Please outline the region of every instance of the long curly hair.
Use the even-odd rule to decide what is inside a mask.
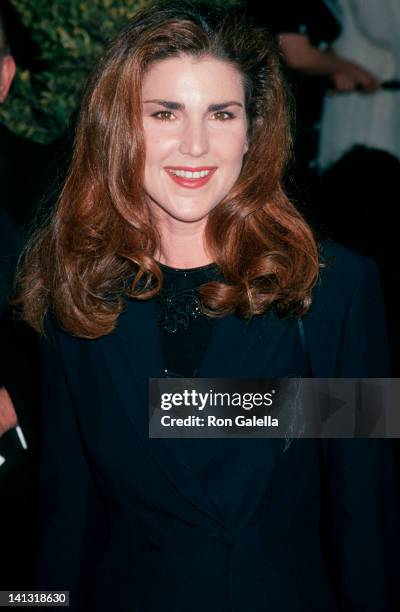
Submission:
[[[203,310],[209,317],[220,317],[233,312],[245,318],[264,313],[273,305],[280,316],[301,316],[310,307],[312,289],[318,277],[319,264],[317,244],[311,229],[284,193],[281,180],[291,151],[291,102],[281,69],[281,58],[275,42],[267,30],[251,20],[242,10],[225,11],[196,2],[157,2],[136,16],[108,46],[88,82],[82,103],[70,169],[57,205],[49,221],[37,230],[28,243],[19,268],[17,302],[21,305],[21,316],[39,332],[43,334],[44,317],[49,310],[62,328],[74,335],[85,338],[97,338],[112,331],[128,299],[147,300],[157,295],[163,284],[162,272],[154,257],[159,248],[160,237],[151,215],[143,185],[145,151],[142,118],[141,86],[144,74],[153,62],[180,55],[213,57],[230,63],[238,69],[243,78],[249,131],[249,146],[238,181],[220,203],[209,213],[205,234],[207,249],[220,269],[224,282],[209,282],[200,288],[200,298]]]

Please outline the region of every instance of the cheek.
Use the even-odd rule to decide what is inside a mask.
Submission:
[[[150,163],[156,163],[162,159],[165,153],[165,142],[156,139],[147,143],[146,150],[146,160]]]
[[[215,149],[218,150],[218,157],[227,167],[231,167],[232,171],[236,171],[238,166],[240,167],[242,163],[243,157],[246,151],[246,136],[244,133],[226,132],[215,139]]]
[[[155,163],[158,161],[162,161],[176,145],[176,137],[163,133],[161,134],[157,131],[145,133],[146,161],[149,163]]]

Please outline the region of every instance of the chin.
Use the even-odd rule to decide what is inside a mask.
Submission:
[[[174,211],[168,210],[170,211],[166,211],[170,217],[178,221],[183,222],[191,223],[200,221],[208,216],[209,210],[203,212],[203,213],[196,210],[190,211],[186,211],[178,210]]]
[[[168,198],[162,203],[152,195],[148,193],[150,206],[159,222],[168,222],[168,219],[182,222],[191,223],[198,222],[207,217],[210,212],[217,204],[210,203],[209,205],[199,198],[195,198],[191,199],[174,195]]]
[[[206,206],[197,202],[190,202],[187,200],[181,200],[177,199],[170,205],[159,206],[163,212],[169,217],[178,221],[187,222],[194,222],[199,221],[205,218],[213,207],[212,205]]]

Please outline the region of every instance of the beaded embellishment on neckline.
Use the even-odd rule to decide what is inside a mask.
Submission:
[[[212,319],[203,313],[199,296],[199,287],[204,284],[219,277],[218,268],[216,264],[212,263],[201,267],[189,269],[176,269],[168,267],[163,264],[159,264],[164,276],[165,283],[160,292],[155,298],[159,310],[158,323],[159,327],[164,331],[171,334],[181,331],[186,332],[194,320],[204,320],[207,324],[212,325]]]
[[[192,320],[204,319],[211,325],[211,320],[202,312],[197,288],[190,287],[182,288],[178,288],[176,284],[172,283],[168,287],[162,289],[156,299],[159,309],[158,326],[168,333],[175,333],[180,329],[187,331]]]

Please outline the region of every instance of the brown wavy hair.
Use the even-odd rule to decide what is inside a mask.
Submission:
[[[97,338],[112,331],[128,297],[143,301],[155,297],[162,287],[162,273],[154,257],[161,240],[151,216],[143,186],[145,152],[142,122],[141,87],[143,76],[151,63],[178,55],[209,56],[229,62],[237,68],[243,77],[249,130],[249,146],[239,178],[229,193],[209,214],[206,229],[207,249],[222,272],[225,282],[211,282],[201,287],[200,294],[203,310],[208,316],[219,317],[235,311],[238,316],[249,317],[263,313],[273,305],[280,316],[301,316],[310,306],[312,288],[317,279],[319,266],[317,246],[311,229],[285,195],[281,181],[291,151],[290,100],[281,70],[279,52],[271,35],[239,10],[223,11],[198,2],[157,2],[136,16],[109,45],[89,81],[83,98],[70,170],[56,208],[49,221],[37,231],[28,244],[19,270],[18,283],[22,317],[42,334],[44,318],[48,309],[63,328],[78,337]]]

